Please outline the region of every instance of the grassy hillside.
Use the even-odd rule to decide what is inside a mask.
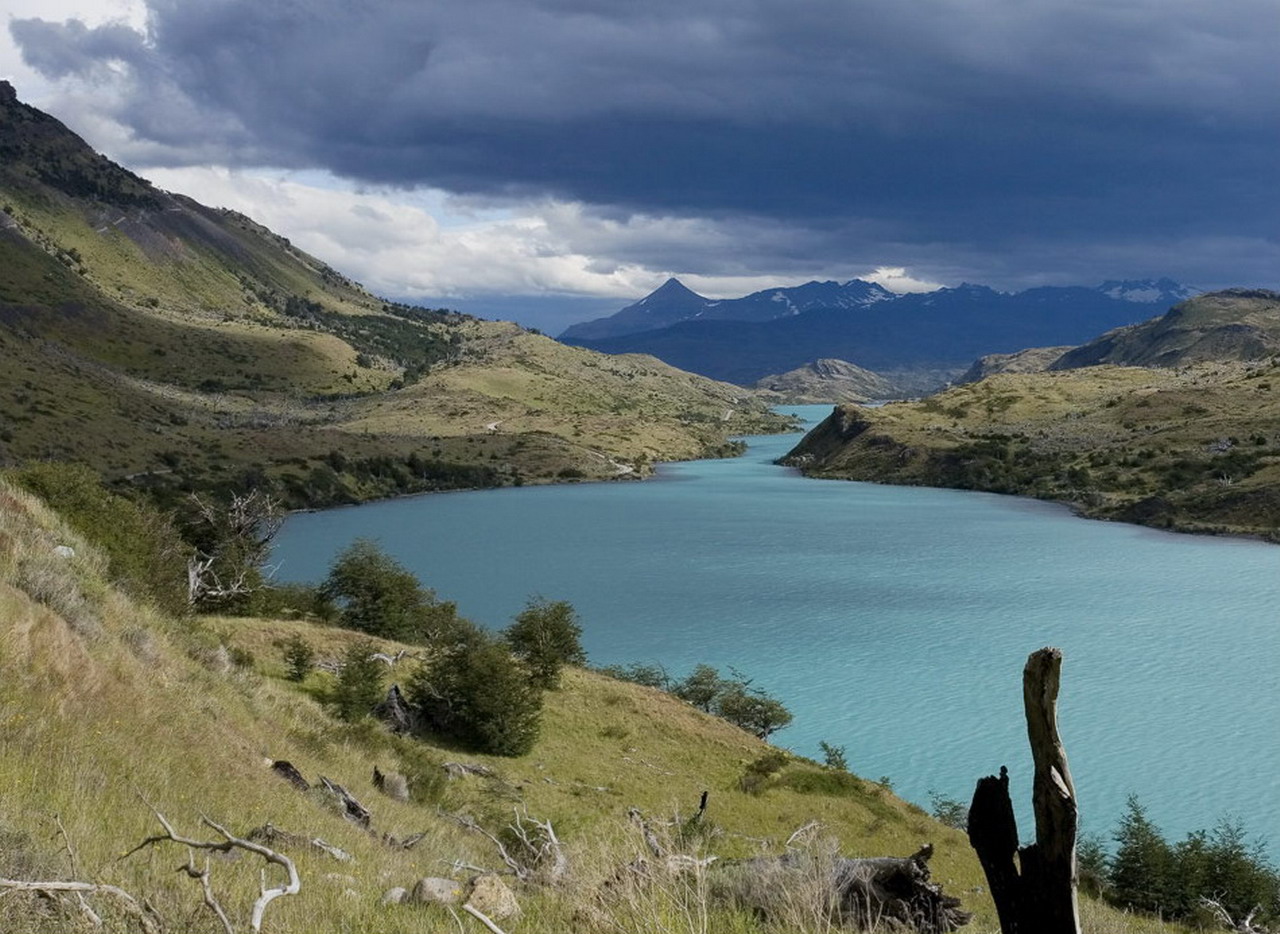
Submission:
[[[999,375],[952,389],[919,402],[889,404],[879,409],[841,407],[788,455],[788,460],[813,476],[976,489],[1066,501],[1083,514],[1187,531],[1249,534],[1275,538],[1280,520],[1280,365],[1269,362],[1206,363],[1174,370],[1105,366],[1049,373]]]
[[[1053,364],[1053,369],[1066,369],[1103,364],[1135,366],[1174,367],[1210,361],[1236,361],[1261,360],[1280,352],[1280,293],[1265,290],[1230,289],[1219,292],[1204,294],[1177,304],[1163,316],[1129,327],[1117,329],[1066,353]]]
[[[634,806],[656,822],[689,817],[703,790],[711,792],[706,824],[680,845],[688,853],[732,858],[779,853],[791,832],[816,819],[815,855],[834,847],[853,855],[907,855],[926,840],[935,842],[934,877],[978,913],[973,931],[995,931],[979,870],[962,834],[942,826],[877,784],[791,757],[756,795],[740,790],[740,778],[769,748],[748,735],[657,691],[574,669],[548,698],[540,739],[529,755],[504,760],[393,737],[371,721],[341,724],[319,702],[333,676],[317,671],[300,685],[284,680],[280,646],[293,635],[305,638],[322,657],[337,657],[357,634],[302,622],[211,618],[174,621],[126,598],[106,583],[103,559],[33,498],[0,486],[0,868],[4,878],[83,880],[114,885],[147,900],[170,930],[218,931],[195,882],[174,870],[188,855],[170,843],[123,855],[160,828],[147,805],[164,814],[180,834],[214,838],[199,822],[206,815],[241,836],[263,825],[325,841],[353,857],[344,863],[303,844],[278,844],[299,866],[301,894],[271,903],[265,931],[456,931],[456,921],[440,909],[379,904],[382,892],[429,874],[466,880],[477,868],[502,867],[490,842],[451,818],[464,813],[496,834],[519,809],[554,824],[571,863],[567,881],[557,886],[515,886],[524,913],[506,929],[537,934],[568,931],[792,932],[829,930],[815,917],[765,924],[747,911],[716,899],[715,871],[634,878],[619,886],[616,872],[645,851],[626,814]],[[0,900],[0,928],[38,932],[77,930],[86,922],[74,899],[11,894]],[[275,759],[288,759],[313,783],[323,774],[344,786],[373,811],[373,834],[343,819],[322,792],[300,792],[266,768]],[[211,883],[228,914],[241,926],[258,888],[256,859],[211,860]],[[1088,932],[1164,931],[1085,903]],[[374,789],[373,767],[408,776],[412,800],[396,801]],[[112,930],[134,930],[112,898],[98,893],[87,898]],[[487,766],[495,775],[446,780],[440,764],[453,759]],[[404,838],[425,835],[411,850],[389,845],[383,835]],[[402,680],[413,661],[405,659],[388,676]],[[54,551],[59,544],[75,549],[70,558]]]
[[[50,457],[87,463],[110,478],[172,489],[272,482],[291,505],[319,505],[429,489],[645,474],[653,461],[721,453],[730,434],[782,427],[748,391],[685,374],[647,357],[608,358],[571,348],[513,326],[384,301],[248,218],[162,191],[100,156],[53,118],[19,102],[8,84],[0,84],[0,465]]]

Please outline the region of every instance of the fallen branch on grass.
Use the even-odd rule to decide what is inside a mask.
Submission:
[[[77,881],[27,880],[15,880],[0,878],[0,888],[16,891],[25,891],[41,893],[68,892],[79,895],[96,894],[108,895],[119,901],[126,912],[137,920],[146,934],[159,934],[164,929],[151,905],[141,903],[125,890],[112,885]],[[86,905],[82,903],[82,908],[91,921],[97,927],[101,925],[101,919]]]
[[[282,867],[287,878],[283,884],[273,887],[267,887],[264,871],[259,896],[255,901],[251,912],[250,930],[260,932],[265,911],[272,901],[282,896],[295,895],[300,891],[300,881],[295,865],[291,859],[261,844],[234,836],[222,826],[207,817],[201,817],[201,823],[219,834],[223,839],[219,841],[197,840],[179,835],[161,812],[147,804],[165,832],[146,838],[121,858],[126,858],[143,849],[163,842],[172,842],[187,846],[191,850],[201,850],[226,853],[236,849],[256,854],[267,862]],[[200,880],[206,895],[206,903],[222,922],[229,934],[233,934],[233,929],[220,907],[216,907],[216,899],[210,905],[211,893],[208,867],[201,871],[194,868],[193,854],[189,852],[188,864],[178,868],[193,878]]]

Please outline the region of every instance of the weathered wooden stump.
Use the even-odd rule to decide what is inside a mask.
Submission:
[[[1023,671],[1024,706],[1034,765],[1033,804],[1036,826],[1036,843],[1019,848],[1016,822],[1008,789],[1008,771],[1002,766],[999,776],[979,778],[969,812],[969,837],[986,874],[1004,934],[1080,934],[1077,900],[1077,873],[1075,847],[1078,824],[1078,806],[1065,752],[1058,732],[1056,703],[1059,689],[1062,652],[1056,648],[1045,648],[1031,654]]]

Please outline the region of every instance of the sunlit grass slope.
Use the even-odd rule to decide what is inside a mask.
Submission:
[[[127,477],[165,491],[274,482],[290,505],[322,505],[432,489],[644,475],[654,460],[722,454],[728,435],[783,427],[750,392],[687,374],[644,357],[621,361],[563,346],[513,325],[478,321],[462,314],[389,303],[240,213],[215,209],[161,190],[97,154],[58,121],[18,101],[9,85],[0,83],[0,464],[55,457],[87,463],[115,482]]]
[[[998,375],[912,403],[894,403],[879,409],[841,408],[791,452],[788,458],[812,476],[969,488],[1063,500],[1084,514],[1188,531],[1249,534],[1273,537],[1280,526],[1280,364],[1268,361],[1200,363],[1172,369],[1102,366],[1046,373]]]

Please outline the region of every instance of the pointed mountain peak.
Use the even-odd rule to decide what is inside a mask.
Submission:
[[[702,296],[687,287],[677,277],[671,277],[666,280],[662,286],[652,292],[646,299],[661,296],[665,298],[670,298],[678,296],[692,296],[704,300]]]

